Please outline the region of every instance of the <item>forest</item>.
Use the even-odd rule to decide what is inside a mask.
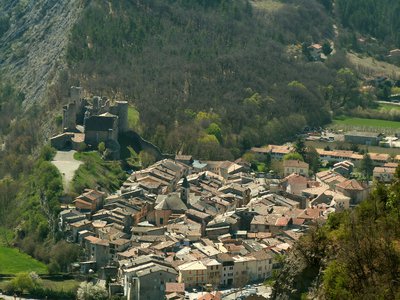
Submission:
[[[336,0],[335,2],[338,15],[343,26],[347,28],[365,35],[369,35],[384,42],[387,46],[395,48],[400,47],[400,21],[399,17],[400,13],[400,2],[388,0]]]
[[[282,142],[292,137],[306,126],[320,126],[331,121],[331,108],[324,91],[333,81],[339,69],[347,64],[340,53],[325,63],[311,63],[303,58],[301,43],[322,42],[332,36],[332,21],[323,6],[314,1],[292,0],[282,2],[282,7],[277,9],[260,9],[249,1],[169,1],[151,0],[147,1],[116,1],[110,6],[101,1],[90,1],[73,30],[67,56],[70,68],[69,81],[74,84],[80,84],[92,94],[105,94],[111,97],[123,97],[131,102],[139,111],[141,124],[139,131],[166,152],[173,153],[180,150],[204,159],[227,159],[237,157],[251,146],[274,142]]]

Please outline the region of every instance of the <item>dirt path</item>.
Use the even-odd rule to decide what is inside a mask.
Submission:
[[[71,182],[75,174],[75,172],[79,167],[82,163],[82,162],[75,159],[73,154],[77,152],[73,150],[70,151],[58,151],[55,156],[52,162],[58,169],[62,175],[63,179],[64,187],[65,191],[68,191]]]

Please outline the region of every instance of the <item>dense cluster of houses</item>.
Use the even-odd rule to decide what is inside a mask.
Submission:
[[[129,299],[183,299],[185,290],[194,288],[212,290],[222,287],[241,287],[250,283],[263,281],[272,275],[273,269],[277,267],[276,255],[287,252],[309,227],[317,223],[324,223],[331,212],[346,209],[358,203],[367,197],[369,189],[366,185],[348,177],[353,166],[352,161],[341,161],[332,170],[320,172],[312,179],[308,177],[308,164],[297,161],[285,161],[285,177],[281,179],[257,178],[250,170],[249,165],[241,160],[235,162],[225,161],[198,161],[189,156],[178,155],[173,159],[165,159],[143,170],[132,173],[117,192],[109,195],[101,191],[87,190],[73,201],[73,206],[66,207],[59,215],[59,226],[69,241],[80,244],[84,250],[84,256],[79,264],[79,271],[85,273],[96,272],[100,278],[108,280],[111,294],[122,294]],[[274,157],[281,158],[286,146],[271,146],[269,150]]]

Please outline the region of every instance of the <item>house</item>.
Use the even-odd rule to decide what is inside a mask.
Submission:
[[[124,288],[124,296],[126,296],[128,300],[151,299],[164,299],[166,291],[166,283],[175,283],[178,274],[171,264],[165,261],[162,257],[148,255],[140,257],[121,265],[119,271],[119,276],[122,280],[122,284]]]
[[[309,52],[309,54],[313,61],[320,61],[322,57],[322,45],[321,45],[317,43],[311,45],[307,48]]]
[[[90,261],[94,261],[96,264],[97,269],[99,269],[107,265],[110,259],[109,248],[109,241],[92,236],[88,236],[84,238],[87,259]]]
[[[230,286],[233,284],[234,274],[234,261],[232,257],[229,254],[225,253],[222,253],[218,254],[216,259],[220,262],[222,266],[221,269],[221,277],[220,284],[223,286]]]
[[[215,259],[212,259],[208,258],[203,260],[203,264],[205,265],[207,269],[206,271],[207,275],[206,274],[207,280],[207,284],[212,286],[213,288],[217,288],[220,284],[221,277],[222,273],[222,264]]]
[[[354,164],[351,162],[346,160],[334,164],[332,170],[332,171],[337,173],[345,177],[347,177],[352,173],[354,168]]]
[[[271,276],[272,276],[273,259],[271,254],[266,252],[265,250],[261,250],[248,254],[249,257],[254,257],[255,259],[255,267],[254,264],[249,265],[249,280],[250,282],[263,281]]]
[[[345,133],[344,138],[345,138],[345,142],[364,145],[373,146],[378,146],[380,141],[382,140],[382,134],[379,133],[369,132],[352,131],[350,132]]]
[[[181,265],[177,268],[179,272],[178,283],[185,283],[186,288],[193,287],[202,286],[208,283],[207,272],[207,268],[202,261],[193,261],[185,263]]]
[[[186,295],[185,294],[185,285],[184,283],[170,282],[166,282],[165,287],[165,293],[167,298],[168,296],[169,295],[174,294],[182,296]]]
[[[336,191],[341,193],[346,196],[351,198],[352,204],[357,204],[364,200],[368,197],[369,193],[369,188],[360,183],[356,180],[354,179],[350,179],[352,180],[347,180],[343,182],[336,185]]]
[[[309,164],[299,160],[285,160],[283,161],[284,173],[284,177],[286,177],[293,173],[295,173],[307,177],[309,172]]]
[[[198,297],[197,300],[221,300],[223,295],[222,294],[220,291],[213,291],[215,292],[211,292],[205,293],[205,294]]]
[[[84,193],[77,197],[73,202],[75,204],[76,210],[83,212],[92,212],[92,213],[100,209],[103,205],[105,194],[106,193],[95,190],[89,189],[85,189]]]
[[[171,193],[167,195],[158,195],[156,202],[156,206],[154,207],[155,221],[156,226],[162,226],[168,223],[168,221],[172,216],[177,214],[179,215],[183,214],[187,211],[187,207],[185,203],[181,199],[180,193]]]
[[[268,215],[262,215],[254,216],[253,219],[250,224],[250,231],[253,232],[271,232],[276,233],[285,230],[287,230],[291,222],[291,219],[280,214],[276,214],[272,213]]]
[[[385,167],[375,167],[373,170],[373,178],[380,182],[387,183],[388,183],[392,182],[395,176],[396,170],[395,168]]]
[[[334,189],[336,185],[343,182],[347,180],[347,179],[340,174],[335,172],[331,170],[325,170],[327,171],[322,171],[317,173],[316,176],[317,181],[322,183],[330,187],[328,188]]]
[[[284,178],[281,183],[283,190],[289,193],[296,195],[301,195],[302,191],[303,190],[307,188],[307,178],[301,175],[297,174],[294,173]]]
[[[271,155],[271,158],[274,159],[278,160],[282,160],[285,155],[290,153],[294,151],[294,149],[292,146],[288,146],[284,145],[283,146],[279,145],[270,145],[267,147],[260,148],[256,147],[251,148],[251,152],[261,155],[267,155],[267,154]]]

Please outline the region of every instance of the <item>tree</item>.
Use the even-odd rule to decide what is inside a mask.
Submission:
[[[317,151],[314,147],[310,146],[309,145],[306,149],[304,160],[308,163],[310,167],[310,172],[311,170],[313,174],[316,174],[318,171],[320,163],[320,157]]]
[[[326,43],[323,43],[322,47],[322,51],[324,54],[324,55],[328,56],[333,51],[329,42],[324,42]]]
[[[102,155],[106,149],[105,143],[104,142],[100,142],[98,145],[98,150]]]
[[[21,293],[28,292],[32,290],[41,286],[41,282],[39,276],[35,273],[33,272],[29,273],[25,272],[23,272],[17,274],[13,280],[12,278],[11,284],[14,289],[21,292]]]
[[[67,272],[70,264],[76,261],[79,255],[80,251],[80,247],[74,244],[68,243],[65,241],[60,241],[52,248],[50,253],[51,259],[52,264],[53,262],[53,266],[57,266],[59,267],[59,271]],[[53,272],[57,270],[53,269]]]
[[[129,159],[128,157],[126,160],[127,164],[132,168],[136,169],[140,169],[141,165],[140,159],[136,152],[135,151],[132,147],[129,146],[127,147],[130,153]]]
[[[304,161],[303,156],[302,157],[299,153],[295,152],[290,153],[286,154],[283,158],[283,160],[297,160]]]
[[[207,134],[212,135],[213,135],[217,138],[219,142],[222,142],[222,136],[221,129],[218,124],[214,123],[211,123],[206,130]]]
[[[77,293],[77,299],[82,300],[104,300],[108,299],[108,294],[105,288],[101,286],[98,284],[94,284],[90,282],[89,283],[85,282],[82,282],[79,287]]]
[[[363,175],[365,179],[369,180],[371,178],[373,171],[374,165],[372,160],[369,154],[367,153],[365,154],[364,154],[363,158],[360,163],[360,170]]]
[[[296,152],[302,156],[304,159],[304,157],[306,153],[306,147],[305,142],[303,138],[298,138],[295,142],[294,146],[295,152]]]

